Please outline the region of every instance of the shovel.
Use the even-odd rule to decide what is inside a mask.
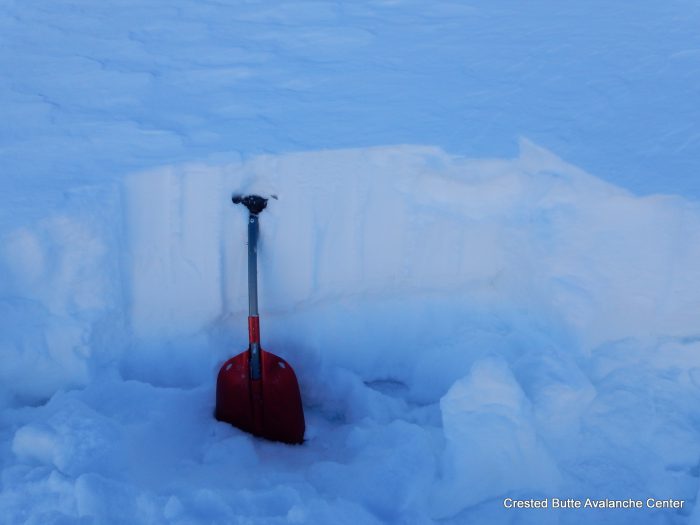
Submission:
[[[257,294],[257,243],[259,231],[258,216],[266,207],[268,200],[257,195],[240,196],[236,194],[232,199],[234,204],[243,204],[250,213],[248,224],[248,271],[249,315],[248,319],[249,341],[248,349],[225,362],[220,369],[217,380],[215,419],[227,422],[240,429],[259,437],[291,444],[303,443],[305,423],[298,381],[292,368],[283,358],[261,349]]]

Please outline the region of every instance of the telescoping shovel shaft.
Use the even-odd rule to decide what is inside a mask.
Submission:
[[[248,224],[248,238],[249,344],[248,349],[225,362],[220,369],[217,379],[216,406],[216,418],[258,436],[277,441],[294,444],[303,442],[305,423],[298,382],[291,366],[283,359],[262,349],[260,339],[257,287],[257,244],[259,233],[258,215],[266,206],[268,200],[256,195],[234,196],[233,203],[246,205],[250,213]]]
[[[261,376],[260,342],[259,325],[258,300],[257,295],[257,242],[259,233],[258,216],[251,213],[248,224],[248,283],[249,305],[249,316],[248,321],[249,325],[250,363],[250,375],[252,380],[259,380]]]

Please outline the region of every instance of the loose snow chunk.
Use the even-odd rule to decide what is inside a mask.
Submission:
[[[54,464],[58,453],[57,446],[52,434],[51,429],[45,426],[37,424],[20,428],[15,434],[12,444],[12,449],[19,459],[26,460],[33,460],[43,464]]]
[[[556,487],[559,477],[556,466],[539,440],[534,427],[529,403],[505,362],[492,358],[487,358],[475,363],[468,376],[456,382],[440,401],[445,437],[447,444],[442,463],[443,478],[434,491],[435,517],[449,517],[469,506],[513,490],[549,491]]]
[[[384,520],[395,520],[402,522],[406,515],[418,516],[425,512],[426,506],[425,496],[435,471],[435,467],[431,444],[426,429],[398,420],[384,426],[362,426],[352,431],[345,442],[345,447],[352,457],[348,464],[328,461],[315,464],[311,470],[311,481],[322,494],[334,494],[357,501]]]
[[[149,494],[139,493],[137,489],[132,485],[110,479],[94,473],[89,473],[80,476],[76,481],[75,492],[77,510],[80,517],[92,517],[95,523],[159,523],[157,517],[163,512],[157,506]]]
[[[119,430],[114,422],[91,409],[81,402],[72,399],[64,403],[59,400],[48,405],[46,411],[53,409],[53,405],[59,405],[45,423],[38,422],[27,425],[19,429],[15,434],[12,445],[12,450],[21,461],[51,466],[68,475],[75,475],[85,472],[93,471],[112,472],[119,471],[122,466],[118,447],[121,442]]]

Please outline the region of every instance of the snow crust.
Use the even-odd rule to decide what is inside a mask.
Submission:
[[[697,203],[672,196],[639,197],[588,174],[523,138],[517,158],[478,159],[453,156],[434,146],[398,146],[269,155],[221,165],[173,165],[132,174],[120,182],[75,188],[64,203],[32,222],[17,221],[2,233],[0,292],[2,514],[9,523],[587,523],[698,523],[699,514],[691,515],[698,488],[700,397],[700,264],[700,210]],[[288,359],[299,376],[307,419],[307,442],[301,447],[262,442],[212,418],[214,377],[224,359],[245,349],[247,304],[244,210],[230,204],[231,191],[278,196],[262,214],[259,259],[262,346]],[[503,497],[678,498],[689,502],[683,510],[515,512],[502,508]]]

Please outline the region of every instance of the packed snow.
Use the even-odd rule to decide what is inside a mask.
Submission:
[[[502,508],[503,496],[610,498],[650,497],[695,500],[698,488],[700,369],[697,318],[700,296],[700,207],[678,197],[638,197],[589,175],[524,139],[517,159],[458,158],[433,147],[385,147],[265,156],[234,164],[170,166],[131,175],[115,191],[121,214],[100,220],[64,209],[7,234],[3,262],[6,286],[17,286],[3,301],[4,488],[0,504],[12,522],[63,523],[80,517],[97,522],[190,523],[274,522],[421,523],[508,522],[516,517]],[[246,338],[246,212],[230,204],[229,188],[277,195],[262,215],[259,254],[263,346],[292,362],[299,377],[308,423],[305,445],[295,447],[261,441],[213,419],[213,386],[219,364],[242,349]],[[684,511],[607,511],[609,523],[683,521],[690,514],[690,502]],[[516,521],[576,523],[594,518],[563,511],[549,514],[519,513]]]
[[[219,524],[244,523],[371,524],[700,524],[700,247],[697,104],[699,37],[691,32],[699,10],[688,2],[633,9],[566,7],[543,1],[523,15],[513,2],[436,2],[429,13],[413,2],[189,2],[35,2],[0,4],[1,60],[9,73],[0,80],[1,106],[13,127],[0,134],[2,164],[0,224],[0,524]],[[213,418],[216,373],[226,359],[244,350],[247,340],[246,211],[229,200],[233,192],[275,196],[260,217],[259,284],[262,346],[292,363],[300,383],[307,425],[305,444],[292,446],[257,439]],[[601,509],[508,509],[506,499],[682,500],[681,508]]]

